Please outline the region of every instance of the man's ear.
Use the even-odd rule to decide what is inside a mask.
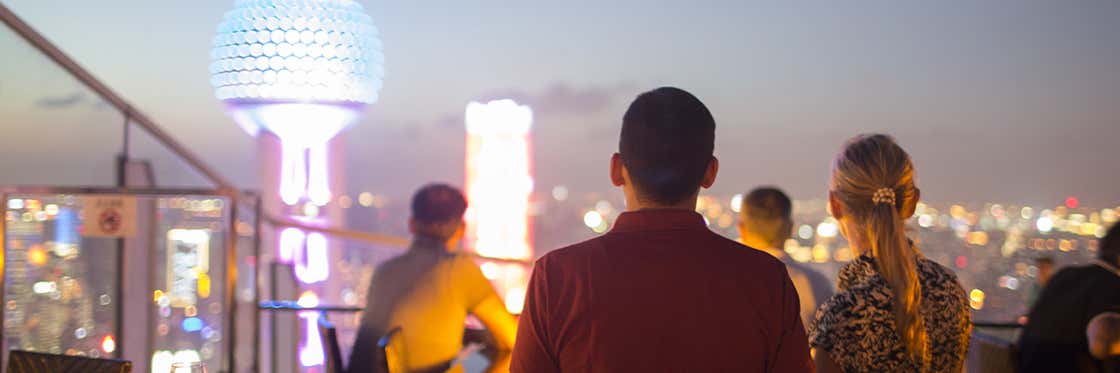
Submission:
[[[417,223],[414,218],[409,217],[408,222],[408,227],[410,234],[415,235],[418,233],[418,227]]]
[[[626,182],[624,175],[624,165],[620,153],[615,152],[611,157],[609,166],[610,180],[614,186],[623,186]]]
[[[717,158],[713,156],[710,161],[708,165],[703,178],[701,182],[701,187],[706,189],[711,187],[715,182],[719,167],[719,163]]]

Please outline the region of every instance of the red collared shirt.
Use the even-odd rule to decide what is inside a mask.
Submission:
[[[709,231],[699,213],[682,210],[646,210],[622,213],[611,230],[603,236],[551,252],[535,263],[513,353],[511,371],[521,373],[556,372],[798,372],[813,371],[806,336],[800,321],[798,296],[782,263],[766,253],[749,248]]]

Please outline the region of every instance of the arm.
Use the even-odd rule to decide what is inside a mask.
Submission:
[[[456,277],[458,283],[464,287],[467,311],[472,314],[485,326],[491,337],[491,342],[496,353],[487,371],[494,372],[503,372],[508,371],[508,358],[513,347],[516,330],[516,321],[505,308],[504,304],[495,291],[492,285],[472,259],[465,256],[456,257],[458,273]]]
[[[798,294],[787,274],[783,270],[782,277],[782,287],[781,294],[782,304],[780,309],[781,335],[774,363],[770,371],[775,372],[813,372],[812,360],[809,355],[808,342],[800,314],[800,303]]]
[[[511,372],[522,373],[547,373],[560,371],[555,354],[552,350],[548,334],[547,322],[549,318],[548,309],[547,277],[544,263],[541,259],[534,267],[517,333],[517,340],[514,347],[511,365]]]
[[[493,337],[494,347],[497,351],[497,355],[488,368],[487,372],[505,372],[509,370],[510,357],[516,336],[517,322],[509,313],[497,295],[492,292],[489,296],[482,300],[471,312],[482,322]]]

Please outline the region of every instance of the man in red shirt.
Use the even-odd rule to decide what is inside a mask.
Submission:
[[[610,160],[610,181],[624,190],[627,208],[608,233],[597,238],[551,252],[536,262],[519,326],[511,366],[511,372],[812,372],[806,335],[800,320],[798,295],[782,263],[764,252],[753,250],[711,232],[695,208],[700,187],[709,188],[715,181],[719,163],[713,155],[715,122],[708,110],[696,97],[678,88],[664,87],[639,95],[624,115],[619,150]]]

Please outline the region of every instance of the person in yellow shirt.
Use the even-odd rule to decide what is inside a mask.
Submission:
[[[508,371],[508,361],[516,333],[516,321],[507,311],[492,286],[469,256],[453,253],[463,235],[464,229],[463,215],[468,204],[459,189],[443,184],[431,184],[418,190],[412,200],[409,228],[414,237],[408,252],[377,266],[371,281],[366,306],[347,370],[352,373],[381,372],[386,365],[391,372],[462,372],[457,360],[463,347],[464,324],[468,315],[474,315],[491,332],[496,358],[491,363],[489,372]],[[389,343],[383,354],[377,342],[387,335]]]

